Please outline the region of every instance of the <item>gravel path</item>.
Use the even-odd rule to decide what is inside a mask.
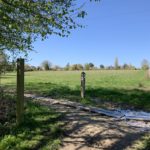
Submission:
[[[36,102],[37,101],[43,105],[49,106],[59,112],[66,113],[64,120],[62,120],[66,123],[65,130],[66,128],[64,135],[65,133],[64,139],[62,139],[62,145],[60,149],[61,150],[128,150],[128,149],[132,150],[136,149],[136,144],[132,144],[137,140],[140,139],[145,133],[142,132],[137,128],[129,126],[124,122],[126,121],[118,121],[113,118],[81,110],[74,107],[70,106],[67,105],[66,101],[62,100],[54,100],[54,99],[38,97],[38,98],[33,96],[28,94],[27,97],[31,97],[35,99],[36,98]]]

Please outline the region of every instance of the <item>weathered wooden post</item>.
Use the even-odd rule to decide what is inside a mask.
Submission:
[[[82,72],[81,75],[81,98],[85,98],[85,74],[86,76],[85,72]]]
[[[19,125],[23,122],[24,118],[24,59],[20,59],[22,58],[18,59],[17,60],[17,95],[16,110],[16,121],[17,125]]]

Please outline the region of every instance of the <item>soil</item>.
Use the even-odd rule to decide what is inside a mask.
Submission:
[[[60,148],[60,150],[132,150],[136,149],[135,142],[135,141],[140,140],[145,133],[140,131],[139,128],[132,127],[127,125],[125,121],[117,120],[113,118],[81,110],[82,109],[77,109],[74,107],[69,106],[61,104],[58,100],[49,99],[49,98],[43,100],[39,100],[41,99],[40,97],[37,101],[41,103],[43,105],[49,106],[56,110],[57,112],[66,113],[65,117],[63,118],[63,122],[65,122],[65,131],[64,136],[62,140],[62,144]]]

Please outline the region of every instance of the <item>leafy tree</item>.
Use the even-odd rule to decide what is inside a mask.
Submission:
[[[35,66],[30,66],[29,64],[25,64],[24,70],[27,71],[36,71],[37,70]]]
[[[72,70],[79,70],[77,68],[77,64],[73,64],[70,68]]]
[[[87,62],[84,66],[85,71],[86,70],[90,70],[90,67],[88,63]]]
[[[67,63],[65,67],[64,66],[64,70],[69,70],[70,68],[70,63]]]
[[[42,69],[41,66],[38,66],[37,69],[39,71],[43,70]]]
[[[141,64],[141,68],[144,70],[148,70],[149,68],[149,61],[145,59],[144,58]]]
[[[93,69],[94,68],[94,64],[93,63],[89,63],[90,69]]]
[[[129,65],[125,63],[122,67],[124,69],[129,69]]]
[[[44,70],[50,70],[52,68],[52,64],[47,60],[46,60],[42,62],[42,65],[41,65]]]
[[[104,69],[105,67],[102,63],[100,66],[100,69]]]
[[[77,64],[77,69],[79,70],[83,70],[83,68],[82,64]]]
[[[5,72],[7,69],[9,62],[9,57],[3,52],[5,51],[0,51],[0,75],[1,73],[5,73]]]
[[[52,68],[54,71],[61,70],[62,68],[60,66],[56,65]]]
[[[106,69],[111,70],[115,69],[114,68],[114,67],[110,65],[111,66],[107,66]]]
[[[51,1],[45,0],[0,0],[0,51],[5,49],[15,53],[18,52],[28,52],[28,50],[32,50],[32,42],[36,40],[38,38],[36,37],[41,37],[43,41],[49,35],[55,34],[63,37],[69,35],[71,30],[82,26],[78,24],[75,20],[75,18],[84,18],[86,14],[86,12],[82,10],[83,6],[79,7],[75,4],[76,0],[49,0]],[[96,0],[94,1],[98,1],[100,0]]]
[[[115,69],[119,69],[119,62],[117,57],[115,58],[114,67]]]

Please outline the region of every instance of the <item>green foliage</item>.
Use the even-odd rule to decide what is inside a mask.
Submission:
[[[94,64],[93,63],[89,63],[90,68],[91,70],[94,66]]]
[[[41,67],[42,65],[43,70],[50,70],[52,68],[52,64],[47,60],[46,60],[42,62]]]
[[[105,69],[105,67],[102,63],[100,66],[100,69]]]
[[[94,69],[94,64],[92,63],[86,63],[84,66],[85,71],[86,70],[90,70]]]
[[[70,70],[83,70],[83,66],[80,64],[72,64],[74,65],[70,66]]]
[[[64,66],[64,70],[68,71],[70,68],[70,63],[67,63],[65,67]]]
[[[149,64],[148,60],[144,59],[141,64],[141,68],[144,70],[148,70],[149,68]]]
[[[8,64],[8,56],[2,51],[0,51],[0,74],[4,73],[6,70],[6,68]]]
[[[85,71],[86,70],[90,70],[90,67],[88,63],[87,62],[84,66]]]
[[[119,69],[119,64],[117,56],[115,59],[114,66],[115,69]]]
[[[77,1],[75,0],[52,0],[54,1],[41,0],[43,1],[35,0],[26,1],[22,0],[0,0],[0,51],[5,49],[16,53],[17,51],[22,52],[22,51],[27,52],[27,51],[32,49],[32,42],[36,40],[37,37],[41,37],[43,41],[48,36],[53,34],[64,37],[69,35],[71,30],[82,26],[77,23],[76,24],[75,18],[83,18],[86,14],[86,12],[81,9],[82,7],[77,6],[75,2]]]
[[[36,71],[38,69],[34,66],[32,66],[28,64],[25,64],[24,68],[26,72],[27,71]]]

